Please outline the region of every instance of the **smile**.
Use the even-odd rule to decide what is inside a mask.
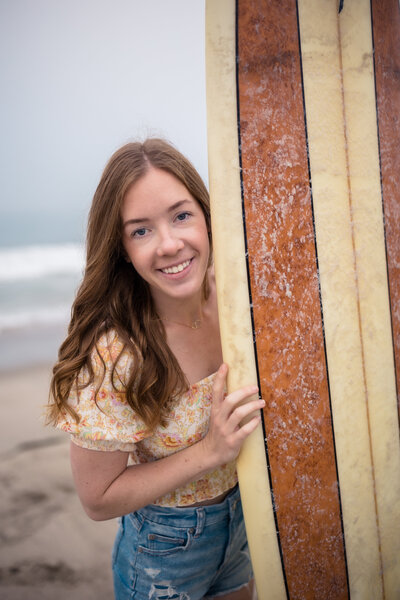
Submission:
[[[186,268],[188,267],[191,261],[192,260],[188,260],[176,266],[168,267],[163,269],[159,269],[164,273],[169,274],[175,274],[181,272]]]

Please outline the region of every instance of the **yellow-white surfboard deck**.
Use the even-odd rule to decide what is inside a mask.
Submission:
[[[400,459],[398,390],[400,365],[400,83],[400,14],[397,0],[344,0],[342,7],[336,0],[207,0],[206,17],[209,168],[215,262],[224,359],[230,366],[229,389],[258,380],[266,404],[262,424],[246,443],[238,460],[238,473],[250,549],[259,599],[396,599],[400,597]]]

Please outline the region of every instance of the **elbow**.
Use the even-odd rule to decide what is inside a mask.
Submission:
[[[81,504],[86,514],[91,520],[99,522],[100,521],[105,521],[114,518],[119,515],[112,514],[112,512],[104,503],[100,502],[91,501],[91,502],[81,500]]]
[[[87,516],[92,520],[97,522],[104,521],[111,519],[112,517],[108,516],[104,513],[102,511],[96,510],[91,509],[93,508],[84,507]]]

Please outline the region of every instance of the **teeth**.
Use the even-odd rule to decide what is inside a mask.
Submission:
[[[161,269],[162,271],[163,272],[167,274],[173,274],[178,273],[182,271],[190,264],[190,260],[188,260],[176,266],[163,269]]]

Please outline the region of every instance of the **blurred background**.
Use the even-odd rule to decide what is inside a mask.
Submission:
[[[155,135],[169,139],[193,162],[207,184],[206,116],[204,46],[204,0],[70,0],[66,2],[50,0],[0,0],[0,280],[0,404],[1,408],[0,465],[1,500],[0,515],[0,598],[76,598],[80,600],[112,598],[108,559],[116,523],[91,523],[83,513],[73,491],[68,458],[68,442],[64,435],[43,426],[42,411],[47,399],[51,367],[65,333],[74,293],[82,275],[86,221],[91,199],[108,158],[119,146],[134,139]]]

